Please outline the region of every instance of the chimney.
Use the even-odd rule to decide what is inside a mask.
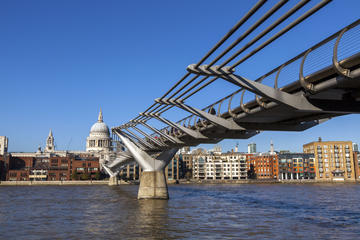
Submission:
[[[318,142],[322,142],[322,138],[320,136],[318,139]]]

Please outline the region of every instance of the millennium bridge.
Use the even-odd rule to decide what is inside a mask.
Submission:
[[[266,0],[260,0],[233,26],[227,34],[197,62],[187,66],[184,76],[136,117],[121,125],[112,128],[113,139],[124,144],[125,150],[119,152],[102,166],[110,176],[110,183],[116,184],[119,171],[135,160],[143,170],[140,179],[138,198],[169,199],[164,169],[179,149],[185,146],[194,146],[204,143],[216,143],[224,139],[247,139],[264,131],[303,131],[336,117],[360,112],[360,29],[358,20],[334,33],[329,33],[330,36],[268,72],[255,79],[250,79],[235,69],[281,37],[286,36],[287,32],[299,25],[318,11],[326,11],[326,6],[332,0],[322,0],[307,10],[303,9],[312,1],[302,0],[298,2],[274,20],[267,21],[289,3],[285,0],[278,1],[245,30],[238,30],[257,14],[260,9],[264,9]],[[189,100],[198,93],[207,91],[207,87],[216,81],[226,81],[233,85],[233,92],[226,96],[221,96],[210,105],[199,107],[189,104]],[[188,116],[182,119],[170,119],[164,114],[179,109],[187,112]],[[300,16],[278,30],[279,26],[300,12]],[[293,78],[284,77],[283,71],[291,71]],[[227,41],[235,33],[241,35],[232,42]],[[162,128],[154,127],[153,121],[161,124]],[[244,98],[245,94],[252,94],[252,98]],[[258,33],[256,36],[248,40],[252,33]],[[278,49],[280,54],[287,49]],[[307,36],[300,36],[305,42]],[[286,80],[286,85],[280,86]],[[214,96],[209,93],[209,98]],[[217,53],[219,49],[225,49]]]

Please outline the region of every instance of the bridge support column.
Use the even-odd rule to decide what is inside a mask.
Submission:
[[[114,186],[119,185],[118,180],[116,175],[114,176],[110,176],[108,185],[110,186]]]
[[[123,143],[136,160],[143,170],[140,177],[140,183],[138,193],[138,199],[168,199],[169,197],[165,174],[164,175],[164,170],[170,161],[174,156],[178,150],[177,148],[166,150],[160,153],[155,155],[157,157],[150,156],[149,154],[138,147],[129,139],[121,134],[117,132],[117,134],[120,138]]]
[[[140,184],[138,192],[138,199],[169,199],[168,189],[164,172],[164,170],[159,170],[161,171],[153,171],[143,172],[140,178]]]

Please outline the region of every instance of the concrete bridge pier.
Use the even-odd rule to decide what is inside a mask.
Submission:
[[[136,160],[143,170],[140,179],[140,183],[138,193],[138,199],[169,199],[168,189],[165,175],[164,170],[167,165],[174,156],[178,150],[177,148],[173,148],[169,150],[164,151],[158,154],[153,157],[138,147],[129,139],[121,134],[118,135],[123,143]]]
[[[110,176],[108,184],[110,186],[114,186],[119,185],[118,178],[117,179],[118,172],[115,172],[115,173],[107,167],[104,165],[102,165],[102,167]]]
[[[159,170],[161,171],[146,171],[142,172],[142,174],[140,178],[140,183],[138,193],[138,199],[169,199],[168,189],[164,172],[164,170]]]
[[[115,174],[114,176],[110,176],[108,185],[111,186],[115,186],[119,185],[117,176]]]

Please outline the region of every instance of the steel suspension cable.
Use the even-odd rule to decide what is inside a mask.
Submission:
[[[213,60],[208,64],[207,68],[211,67],[213,65],[218,61],[236,46],[244,39],[250,34],[257,28],[266,20],[270,17],[285,4],[289,1],[287,0],[281,0],[276,4],[255,23],[244,33],[235,41],[229,46],[219,55]],[[306,2],[309,2],[311,0],[306,0]]]
[[[254,44],[280,24],[288,18],[299,10],[306,4],[310,1],[308,0],[302,0],[287,12],[284,14],[269,26],[263,31],[254,38],[240,49],[228,59],[220,65],[220,68],[223,67],[230,62],[235,59],[235,58],[246,50]]]
[[[245,61],[252,56],[265,47],[284,34],[309,17],[313,14],[332,1],[333,0],[324,0],[321,2],[291,23],[269,39],[265,42],[252,51],[241,59],[231,66],[231,69],[233,69],[240,64]],[[222,66],[225,66],[226,62],[225,65],[223,62]]]

